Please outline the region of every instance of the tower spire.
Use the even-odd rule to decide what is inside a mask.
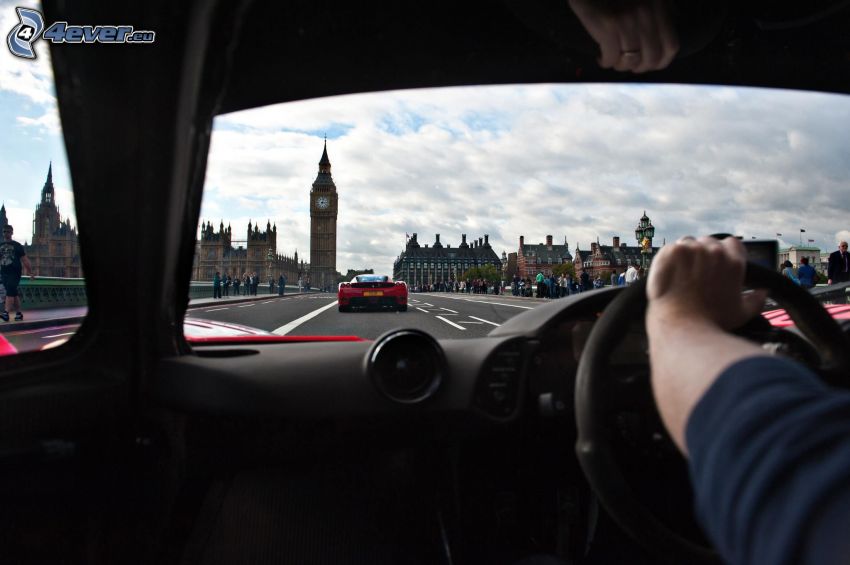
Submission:
[[[53,204],[54,200],[54,188],[52,178],[52,162],[51,160],[49,167],[45,183],[42,190],[42,203],[48,203]]]
[[[324,144],[323,153],[320,160],[319,165],[320,172],[324,172],[329,173],[331,166],[327,152],[327,140],[325,136]]]

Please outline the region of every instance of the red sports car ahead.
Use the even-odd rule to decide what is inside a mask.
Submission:
[[[340,312],[348,312],[354,307],[392,308],[401,311],[407,311],[408,289],[406,283],[402,281],[392,281],[387,275],[357,275],[349,282],[339,284],[338,295],[338,306]]]

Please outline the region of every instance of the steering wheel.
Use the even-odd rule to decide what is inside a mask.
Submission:
[[[633,284],[617,294],[594,325],[580,357],[575,388],[575,408],[578,431],[576,452],[584,473],[601,504],[620,527],[648,550],[672,559],[696,563],[718,564],[722,561],[712,549],[681,535],[659,520],[647,505],[639,501],[627,482],[617,458],[613,440],[617,435],[613,404],[617,395],[609,361],[611,352],[623,341],[633,320],[644,319],[647,306],[645,278]],[[786,310],[798,328],[814,345],[820,354],[820,364],[814,368],[824,380],[839,385],[842,373],[850,364],[848,341],[837,323],[811,294],[776,271],[748,262],[745,275],[745,287],[766,289],[770,297]]]

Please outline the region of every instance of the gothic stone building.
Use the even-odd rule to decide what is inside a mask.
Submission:
[[[310,214],[311,220],[310,243],[310,277],[312,286],[322,289],[329,289],[335,286],[338,276],[336,269],[338,198],[337,190],[331,175],[331,163],[328,159],[326,142],[319,164],[319,172],[312,186],[310,194]]]
[[[256,272],[261,282],[266,283],[271,276],[276,282],[282,273],[287,277],[288,284],[296,284],[297,280],[304,275],[307,267],[303,262],[299,263],[297,251],[293,257],[277,254],[277,229],[268,222],[265,231],[259,231],[259,225],[253,225],[249,220],[246,240],[232,240],[232,228],[220,223],[218,232],[209,222],[201,225],[201,237],[196,243],[196,250],[193,271],[193,280],[212,280],[216,271],[233,277]]]
[[[291,285],[301,279],[305,285],[320,288],[332,288],[337,281],[336,262],[338,199],[337,190],[331,175],[331,165],[327,152],[327,140],[319,164],[319,172],[310,190],[310,211],[311,221],[310,244],[310,264],[299,260],[297,250],[292,257],[277,253],[277,229],[268,222],[265,231],[260,231],[258,225],[248,224],[247,239],[238,241],[232,240],[231,226],[225,228],[222,220],[217,232],[209,222],[201,225],[201,237],[196,246],[193,274],[194,280],[211,280],[216,271],[230,275],[256,272],[264,283],[270,276],[276,280],[283,273]]]
[[[425,244],[423,248],[418,242],[417,235],[415,232],[407,243],[405,249],[393,264],[393,279],[405,281],[412,285],[434,284],[458,280],[469,268],[492,265],[501,273],[502,263],[489,243],[489,234],[472,242],[472,246],[466,242],[466,234],[462,234],[462,243],[457,247],[453,247],[448,243],[445,247],[440,241],[440,234],[436,234],[435,243],[431,246]]]
[[[570,263],[573,259],[566,238],[563,245],[553,243],[553,235],[546,235],[546,244],[525,244],[524,236],[520,236],[517,254],[517,274],[522,278],[535,278],[538,273],[542,273],[547,276],[551,274],[554,266],[564,263]]]
[[[25,251],[31,262],[33,274],[46,277],[83,278],[79,249],[79,237],[76,229],[72,227],[68,219],[62,220],[55,199],[55,191],[52,179],[52,162],[49,167],[46,180],[41,193],[41,199],[34,212],[32,241],[28,244],[24,244]],[[0,207],[0,225],[8,225],[5,206]]]

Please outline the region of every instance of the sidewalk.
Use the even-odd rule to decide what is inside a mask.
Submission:
[[[78,307],[46,308],[24,310],[24,320],[19,322],[0,322],[0,333],[36,329],[53,326],[77,325],[82,323],[88,311],[87,305]],[[278,298],[277,294],[259,294],[255,296],[230,296],[219,299],[209,298],[192,299],[189,303],[188,310],[205,307],[214,304],[250,302],[260,300],[268,300]],[[287,287],[287,292],[284,297],[302,294],[316,294],[316,291],[298,293],[297,290],[291,293]]]

